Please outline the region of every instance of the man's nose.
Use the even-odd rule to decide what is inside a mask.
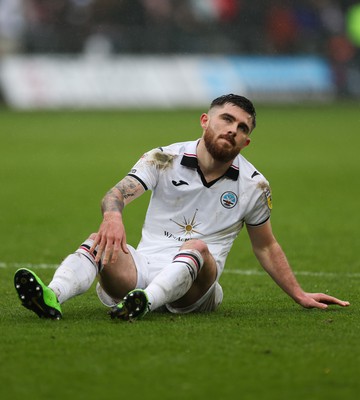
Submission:
[[[234,137],[236,136],[237,130],[237,126],[236,124],[232,124],[229,128],[228,133],[229,134],[233,136]]]

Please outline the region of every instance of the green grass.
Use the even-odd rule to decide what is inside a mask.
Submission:
[[[327,311],[305,310],[292,302],[262,271],[252,254],[245,230],[236,241],[221,280],[224,291],[224,303],[215,314],[174,316],[154,313],[135,323],[118,323],[110,320],[93,290],[63,305],[64,318],[61,322],[44,321],[20,307],[12,282],[17,263],[31,263],[46,283],[55,271],[50,267],[75,250],[81,241],[97,228],[101,220],[99,203],[104,193],[128,171],[143,152],[153,147],[195,138],[200,134],[198,119],[201,111],[167,111],[49,112],[27,113],[0,110],[0,182],[1,186],[0,241],[1,245],[0,268],[0,399],[7,399],[98,399],[117,398],[182,399],[289,399],[332,400],[357,398],[360,388],[358,374],[360,351],[358,341],[360,264],[358,253],[360,242],[358,233],[360,188],[359,183],[360,112],[358,104],[337,104],[332,106],[258,107],[258,126],[244,155],[269,179],[273,190],[273,228],[304,288],[309,291],[324,291],[352,302],[348,309],[331,308]],[[148,198],[147,194],[125,210],[128,243],[137,244]]]

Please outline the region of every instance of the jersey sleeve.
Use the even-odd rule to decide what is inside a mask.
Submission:
[[[272,206],[271,189],[267,182],[262,182],[258,187],[256,191],[256,197],[253,206],[245,218],[245,223],[250,226],[257,226],[261,225],[267,221],[270,217]]]
[[[153,190],[156,186],[159,178],[159,174],[162,169],[166,168],[167,165],[172,162],[172,156],[164,151],[162,148],[158,148],[149,151],[142,156],[133,167],[127,176],[131,176],[137,179],[143,186],[145,190]]]

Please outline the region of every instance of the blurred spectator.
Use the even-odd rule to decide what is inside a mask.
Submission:
[[[268,48],[271,53],[291,53],[295,52],[298,39],[299,29],[294,8],[290,7],[289,2],[277,1],[270,4],[267,16],[266,24]]]
[[[340,92],[346,92],[349,70],[354,77],[360,65],[360,2],[352,0],[133,0],[0,0],[0,54],[17,52],[32,53],[70,53],[106,56],[113,53],[158,54],[186,53],[207,54],[273,54],[277,55],[300,54],[318,54],[328,57],[334,68],[334,74]]]
[[[344,14],[340,6],[336,1],[330,0],[320,0],[315,4],[318,8],[320,17],[325,32],[329,32],[331,34],[341,34],[344,30]]]
[[[345,96],[349,95],[349,85],[348,78],[349,66],[354,58],[355,54],[355,48],[350,42],[345,35],[340,34],[331,36],[328,42],[328,55],[329,61],[333,71],[333,79],[337,89],[339,96]]]
[[[18,52],[22,50],[22,41],[26,22],[23,10],[23,0],[0,0],[0,54]]]
[[[91,5],[91,0],[81,2],[73,0],[24,0],[25,15],[27,23],[26,30],[23,40],[25,51],[32,53],[54,53],[58,52],[63,53],[72,53],[81,51],[83,41],[85,37],[84,24],[85,17],[80,18],[80,10],[87,11],[86,7]]]

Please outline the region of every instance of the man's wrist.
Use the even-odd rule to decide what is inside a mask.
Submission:
[[[122,220],[122,215],[120,211],[104,211],[103,213],[103,217],[105,220],[118,219]]]

